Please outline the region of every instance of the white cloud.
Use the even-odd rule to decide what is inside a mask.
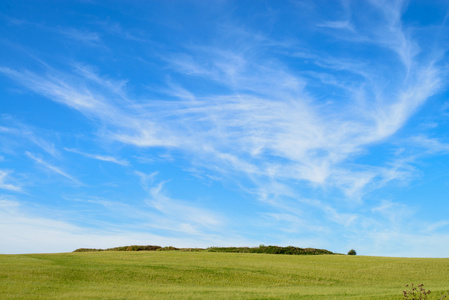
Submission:
[[[418,135],[411,137],[407,142],[411,143],[411,145],[425,149],[428,154],[439,153],[448,153],[449,151],[449,143],[446,143],[436,138],[430,138],[426,136],[422,135]]]
[[[74,28],[59,28],[54,31],[60,34],[76,41],[81,42],[88,44],[95,44],[100,42],[101,40],[99,34],[95,32],[91,32],[86,30],[81,30]]]
[[[392,230],[383,230],[385,231],[367,232],[359,239],[353,241],[353,248],[356,249],[358,254],[365,255],[369,255],[399,257],[447,257],[446,249],[449,247],[449,235],[445,234],[424,234],[414,233]]]
[[[204,231],[197,227],[198,223],[188,219],[169,219],[128,204],[100,199],[65,199],[68,200],[86,202],[100,205],[111,212],[119,213],[121,218],[133,218],[130,224],[119,224],[90,220],[91,227],[76,225],[67,221],[43,215],[41,210],[34,211],[17,200],[0,197],[0,238],[2,242],[0,246],[0,253],[5,254],[69,252],[79,248],[108,248],[129,245],[153,245],[183,247],[237,246],[257,245],[257,243],[244,238],[232,232],[213,233]],[[200,209],[193,209],[183,206],[191,213],[205,212]],[[165,230],[163,234],[152,233],[157,229]],[[99,224],[103,225],[105,229],[98,229]],[[52,215],[59,215],[58,211],[53,211]]]
[[[150,189],[150,194],[152,198],[146,201],[149,206],[153,207],[167,216],[173,219],[184,221],[184,224],[195,224],[195,226],[199,225],[203,227],[212,228],[223,225],[222,218],[215,213],[212,212],[205,209],[196,207],[190,204],[182,203],[181,201],[172,199],[164,194],[163,191],[164,182],[163,181]]]
[[[115,129],[115,132],[109,131],[110,138],[126,143],[144,147],[157,146],[173,146],[177,144],[170,131],[164,130],[164,128],[147,118],[136,118],[136,112],[126,110],[126,99],[124,99],[120,89],[109,81],[101,79],[86,67],[78,67],[78,70],[84,78],[78,78],[71,75],[62,73],[55,70],[51,70],[51,75],[42,76],[28,71],[21,72],[0,66],[0,72],[16,80],[33,91],[49,98],[54,101],[68,106],[79,111],[89,117],[97,118]],[[122,107],[118,107],[114,101],[120,103]],[[96,86],[90,89],[89,84]],[[105,100],[110,96],[110,100]]]
[[[3,209],[13,208],[18,206],[20,205],[19,202],[13,199],[3,196],[1,196],[0,199],[0,207]]]
[[[49,142],[47,139],[42,137],[46,134],[22,123],[15,119],[10,115],[5,114],[0,116],[0,121],[7,126],[0,126],[0,133],[3,133],[5,135],[10,135],[14,136],[14,140],[24,139],[29,141],[37,146],[49,154],[55,157],[59,158],[60,154],[53,143]],[[17,143],[9,142],[8,145],[4,145],[4,147],[12,149],[18,146],[23,146],[23,143]]]
[[[0,210],[0,237],[2,241],[0,248],[0,253],[6,254],[29,253],[41,253],[70,252],[79,248],[108,248],[126,245],[131,245],[135,244],[142,245],[153,245],[185,247],[191,246],[189,238],[167,237],[159,236],[154,234],[143,232],[116,230],[102,230],[79,227],[66,222],[44,217],[27,215],[20,212],[13,214]],[[207,242],[197,243],[202,246],[207,247]]]
[[[72,176],[58,167],[54,166],[33,154],[27,151],[25,154],[34,161],[55,173],[56,173],[68,179],[74,183],[78,185],[81,185],[82,183]]]
[[[19,192],[22,191],[22,187],[21,186],[10,183],[7,183],[10,172],[4,170],[0,170],[0,189],[4,189],[6,190]]]
[[[164,227],[167,229],[185,231],[186,233],[198,235],[206,230],[221,231],[224,224],[223,217],[214,212],[208,210],[180,200],[176,200],[166,195],[163,189],[166,182],[155,183],[155,179],[158,173],[157,171],[150,174],[146,174],[141,172],[135,172],[140,177],[142,186],[148,193],[150,197],[145,202],[148,206],[163,214],[163,218],[157,218],[160,220],[164,220],[160,223],[164,224],[168,224]]]
[[[98,160],[103,161],[109,162],[117,164],[124,166],[128,166],[129,164],[128,160],[120,159],[111,156],[105,155],[91,154],[87,153],[74,149],[64,148],[66,151],[74,153],[90,158]]]
[[[411,219],[416,212],[404,204],[395,203],[393,202],[384,200],[379,206],[372,208],[372,212],[376,213],[383,217],[388,219],[392,227],[396,227],[400,224],[403,224],[404,219]]]
[[[84,87],[71,85],[64,76],[67,74],[49,75],[46,78],[27,71],[21,72],[9,68],[1,67],[0,72],[14,79],[39,94],[41,94],[55,101],[86,113],[99,112],[103,115],[110,115],[114,109],[109,105],[105,104],[102,100],[103,97],[98,95],[98,98],[92,94],[89,90]],[[53,73],[58,73],[55,69]]]

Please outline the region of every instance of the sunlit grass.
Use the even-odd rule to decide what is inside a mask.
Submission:
[[[449,259],[428,259],[392,258],[334,255],[306,256],[224,253],[167,251],[154,251],[152,252],[94,252],[55,254],[0,255],[0,294],[2,299],[28,299],[33,298],[52,299],[171,299],[175,298],[236,299],[254,298],[259,299],[298,299],[401,299],[401,293],[407,283],[422,283],[436,295],[436,291],[449,290]]]

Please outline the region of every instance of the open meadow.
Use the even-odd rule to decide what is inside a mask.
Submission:
[[[337,255],[273,255],[265,254],[157,251],[120,252],[119,251],[50,254],[0,255],[0,294],[2,299],[169,299],[177,298],[206,299],[401,299],[404,286],[411,283],[422,283],[433,292],[428,299],[437,299],[437,291],[449,291],[449,259],[372,257]]]

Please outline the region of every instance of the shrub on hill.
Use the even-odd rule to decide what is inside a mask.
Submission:
[[[355,250],[353,249],[352,249],[346,254],[351,255],[356,255],[357,254]]]

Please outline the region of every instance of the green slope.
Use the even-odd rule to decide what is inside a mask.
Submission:
[[[436,296],[436,291],[449,290],[449,259],[428,259],[372,257],[337,255],[303,256],[238,253],[190,252],[173,251],[129,252],[103,251],[55,254],[0,255],[0,299],[7,299],[262,299],[401,299],[401,293],[407,283],[422,283],[433,292],[430,296]]]

